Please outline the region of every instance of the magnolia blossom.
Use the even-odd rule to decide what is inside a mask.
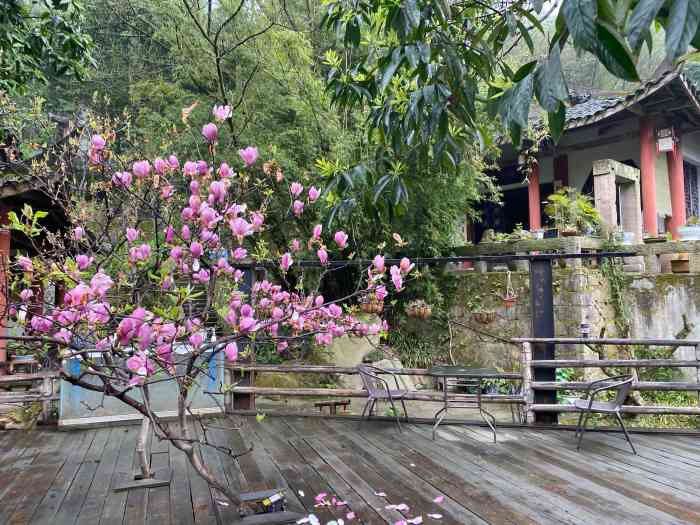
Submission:
[[[207,123],[209,124],[204,125],[201,132],[204,137],[209,143],[213,143],[217,142],[218,138],[218,129],[216,125],[212,123]]]
[[[29,301],[34,295],[34,292],[30,289],[24,288],[20,293],[20,299],[25,303]]]
[[[222,106],[215,105],[213,108],[212,113],[214,117],[217,121],[222,122],[232,117],[232,109],[230,105],[220,105]]]
[[[126,188],[130,188],[132,181],[132,177],[131,173],[127,172],[116,172],[112,177],[111,182],[116,186]]]
[[[232,233],[237,238],[239,243],[242,242],[244,237],[250,235],[252,232],[252,226],[244,219],[239,217],[231,221],[229,225]]]
[[[193,258],[197,259],[201,257],[203,253],[203,248],[200,242],[195,241],[191,243],[190,248],[190,252]]]
[[[193,274],[193,279],[198,282],[202,284],[209,282],[210,278],[210,276],[209,272],[205,269],[202,269],[197,272]]]
[[[101,298],[105,296],[107,292],[114,284],[112,278],[101,271],[98,271],[92,278],[90,282],[90,292],[93,296]]]
[[[166,184],[161,190],[161,197],[166,200],[170,199],[174,194],[174,188],[171,184]]]
[[[315,225],[312,231],[312,238],[315,240],[319,240],[321,236],[322,232],[322,225],[318,224],[316,225]]]
[[[250,146],[243,149],[238,150],[239,155],[243,161],[246,167],[250,167],[255,163],[259,155],[257,147]]]
[[[385,286],[381,285],[382,286],[378,286],[375,290],[375,295],[377,299],[377,300],[382,301],[388,296],[388,292]]]
[[[400,261],[399,267],[401,271],[402,274],[406,274],[410,272],[414,267],[415,265],[410,262],[410,261],[407,257],[403,257]]]
[[[341,250],[345,249],[347,247],[348,235],[343,231],[337,231],[334,236],[334,239],[336,243]]]
[[[138,239],[140,233],[138,229],[133,228],[129,227],[126,231],[126,235],[127,239],[130,243],[132,243]]]
[[[320,191],[315,187],[311,186],[308,191],[308,198],[310,203],[313,203],[317,201],[320,195]]]
[[[281,269],[285,272],[287,272],[293,263],[293,259],[290,253],[286,253],[281,257],[280,261],[280,265]]]
[[[137,178],[142,179],[148,176],[150,172],[151,168],[150,163],[146,160],[141,160],[143,161],[138,161],[133,164],[132,169],[133,173]]]
[[[129,257],[131,262],[134,263],[145,261],[150,257],[151,253],[151,246],[147,244],[143,244],[137,247],[132,247],[129,251]]]
[[[127,360],[127,368],[135,375],[129,382],[130,386],[138,385],[143,383],[148,375],[155,373],[155,367],[153,363],[142,350],[135,355],[131,357]]]
[[[17,260],[18,265],[22,268],[23,271],[28,272],[32,272],[33,270],[33,264],[31,259],[25,256],[19,256]]]
[[[236,361],[238,357],[238,348],[236,342],[231,342],[226,345],[223,350],[226,357],[229,361]]]
[[[171,169],[174,170],[178,170],[179,168],[179,161],[175,155],[170,155],[168,158],[168,163]]]
[[[391,279],[397,291],[400,291],[403,287],[403,281],[400,268],[398,266],[392,265],[390,271]]]
[[[296,200],[295,200],[292,207],[294,215],[298,217],[300,217],[303,213],[304,208],[304,204],[302,201]]]
[[[290,246],[292,252],[296,253],[300,251],[301,251],[301,242],[300,240],[295,238],[291,241]]]
[[[317,251],[317,255],[321,263],[321,264],[325,266],[328,262],[328,253],[323,247],[318,250]]]
[[[86,270],[92,263],[94,259],[94,258],[84,254],[81,254],[76,256],[76,261],[78,268],[82,271]]]
[[[104,138],[100,135],[96,134],[91,137],[91,147],[99,151],[105,148],[106,142]]]
[[[380,255],[376,255],[373,260],[373,265],[377,273],[384,273],[385,269],[384,257]]]
[[[162,159],[157,157],[154,161],[154,170],[157,174],[162,175],[164,175],[169,167],[168,163]]]
[[[232,255],[235,260],[239,260],[244,259],[247,257],[247,250],[243,248],[240,247],[235,249]]]
[[[80,240],[84,238],[85,232],[84,228],[80,226],[78,226],[73,229],[72,236],[73,240]]]
[[[303,192],[303,187],[300,183],[296,182],[292,182],[290,186],[290,192],[292,196],[296,198],[297,197]]]
[[[198,171],[196,162],[190,161],[186,161],[183,167],[183,174],[186,176],[191,177],[196,176]]]

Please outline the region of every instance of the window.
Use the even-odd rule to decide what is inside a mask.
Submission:
[[[684,180],[684,185],[686,204],[686,217],[699,216],[699,209],[698,179],[697,166],[696,166],[685,161],[683,162]]]

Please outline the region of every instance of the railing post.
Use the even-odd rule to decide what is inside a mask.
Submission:
[[[534,392],[532,389],[532,350],[530,342],[526,342],[522,343],[521,352],[522,380],[522,393],[525,406],[525,423],[529,425],[534,421],[534,413],[531,408],[534,401]]]
[[[700,383],[700,345],[696,345],[695,348],[695,358],[697,363],[696,368],[696,382]],[[698,406],[700,406],[700,387],[697,392],[698,400]]]
[[[532,336],[536,338],[554,338],[553,290],[552,259],[546,258],[532,258],[530,265],[530,282],[532,325]],[[555,360],[555,345],[551,343],[536,343],[533,348],[533,361],[542,360]],[[556,381],[556,368],[539,368],[535,366],[533,371],[534,381]],[[557,396],[556,391],[535,391],[533,401],[537,404],[556,404]],[[554,424],[558,423],[558,413],[540,412],[535,414],[535,421],[539,423]]]

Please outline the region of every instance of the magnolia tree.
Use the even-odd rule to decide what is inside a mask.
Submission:
[[[303,344],[330,345],[336,337],[373,335],[387,330],[386,324],[359,321],[350,305],[359,300],[383,300],[390,290],[401,290],[413,266],[407,258],[387,269],[381,254],[365,267],[355,292],[332,302],[304,284],[299,260],[316,260],[322,272],[330,272],[351,251],[350,240],[344,231],[329,232],[305,219],[319,203],[320,191],[289,179],[273,161],[262,163],[254,146],[243,149],[228,164],[217,155],[218,124],[209,122],[200,130],[208,160],[182,161],[172,155],[165,159],[127,161],[118,155],[119,141],[113,132],[89,135],[82,147],[88,160],[78,169],[66,162],[43,179],[55,206],[62,207],[71,224],[62,232],[50,232],[42,226],[43,213],[27,209],[21,214],[11,214],[11,227],[22,232],[35,245],[34,256],[20,255],[10,263],[9,313],[24,329],[24,335],[10,337],[27,350],[80,361],[79,373],[64,366],[60,373],[66,382],[119,400],[149,419],[157,436],[184,452],[195,471],[237,505],[240,498],[213,475],[202,459],[202,447],[210,446],[235,457],[236,452],[210,442],[196,428],[191,408],[194,386],[208,378],[210,361],[224,354],[226,361],[236,361],[241,354],[260,344],[274,345],[282,352]],[[150,392],[164,381],[176,386],[178,421],[166,424],[152,409]],[[250,287],[245,287],[245,270],[252,261],[272,266],[277,279],[259,280]],[[284,215],[274,222],[284,225],[288,246],[271,245],[267,219],[271,210]],[[214,107],[213,115],[219,124],[232,116],[228,107]],[[40,291],[52,286],[58,291],[49,305]],[[205,327],[217,326],[215,339],[208,336]]]

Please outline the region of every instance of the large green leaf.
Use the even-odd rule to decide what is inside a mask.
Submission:
[[[528,123],[529,110],[533,92],[533,85],[534,83],[533,74],[529,74],[519,82],[509,89],[505,91],[500,100],[499,109],[503,122],[511,131],[511,137],[514,143],[519,143],[519,135],[521,130],[527,127]]]
[[[391,80],[391,79],[399,66],[403,58],[403,54],[400,48],[397,48],[392,52],[391,59],[388,64],[384,70],[379,88],[382,92],[384,90]]]
[[[657,15],[659,10],[665,2],[665,0],[642,0],[637,3],[630,16],[627,26],[627,39],[632,49],[637,52],[641,49],[646,34],[648,34],[652,23]]]
[[[612,26],[600,21],[596,24],[598,42],[594,52],[604,66],[614,75],[625,80],[632,81],[640,81],[636,68],[634,60],[623,39]]]
[[[676,59],[686,52],[688,46],[698,31],[698,27],[700,24],[700,1],[696,0],[674,0],[671,6],[667,23],[665,28],[666,32],[666,49],[667,57],[672,60]]]
[[[553,141],[557,143],[563,133],[565,127],[566,117],[566,109],[564,103],[559,103],[559,105],[555,111],[548,113],[548,125]]]
[[[596,0],[566,0],[561,7],[566,24],[576,46],[585,50],[594,51],[596,47],[597,32],[596,29],[597,5]]]
[[[560,102],[567,100],[568,96],[568,92],[561,66],[560,53],[560,49],[558,45],[554,45],[551,50],[548,59],[538,67],[535,73],[535,94],[539,103],[545,111],[550,112],[555,111],[559,106]]]

